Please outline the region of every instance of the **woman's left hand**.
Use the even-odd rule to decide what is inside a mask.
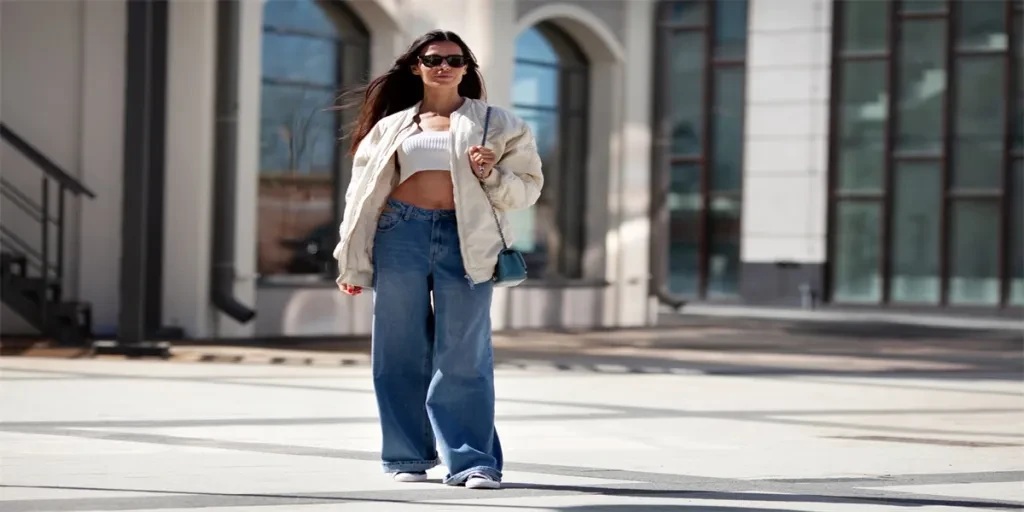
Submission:
[[[483,180],[490,176],[497,161],[497,155],[490,149],[483,146],[473,146],[468,149],[468,154],[472,169],[479,179]]]

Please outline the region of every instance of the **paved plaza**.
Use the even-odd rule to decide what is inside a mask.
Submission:
[[[399,484],[380,473],[377,451],[380,440],[364,344],[287,350],[184,346],[168,361],[51,357],[7,357],[0,360],[0,511],[149,511],[270,512],[476,510],[598,512],[939,511],[1024,509],[1024,389],[1019,335],[895,329],[882,336],[867,327],[699,324],[670,329],[580,334],[522,333],[497,337],[498,426],[506,453],[505,489],[490,492],[441,486],[442,467],[431,472],[428,484]]]

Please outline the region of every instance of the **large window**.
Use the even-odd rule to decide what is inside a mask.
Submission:
[[[552,24],[542,23],[522,33],[516,41],[516,63],[512,102],[515,110],[530,126],[536,138],[545,173],[545,186],[536,205],[528,209],[510,213],[508,217],[513,227],[516,239],[515,246],[523,252],[528,260],[531,276],[546,279],[569,279],[582,277],[582,254],[584,238],[587,147],[588,66],[585,57],[570,37]]]
[[[657,19],[657,103],[655,119],[654,221],[652,263],[656,278],[667,282],[667,292],[682,297],[705,299],[731,298],[737,294],[740,259],[740,207],[742,198],[744,93],[747,28],[747,0],[687,0],[659,2]]]
[[[265,276],[288,274],[321,275],[333,271],[331,252],[336,242],[342,207],[341,203],[348,176],[347,143],[339,140],[341,130],[353,118],[354,112],[333,110],[339,92],[362,83],[368,75],[368,34],[361,22],[343,3],[309,0],[266,0],[264,7],[264,30],[262,46],[261,135],[259,195],[258,271]]]
[[[830,293],[834,302],[993,306],[1024,303],[1024,208],[1024,143],[1022,139],[1024,83],[1021,0],[856,0],[839,2],[835,7],[834,37],[830,225]]]

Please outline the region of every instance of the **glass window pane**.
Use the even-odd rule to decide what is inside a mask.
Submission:
[[[711,200],[709,243],[708,282],[707,295],[712,298],[737,296],[738,290],[740,259],[740,202],[738,198],[726,197],[718,197]]]
[[[1000,234],[1000,222],[999,203],[995,201],[981,201],[963,200],[954,202],[952,206],[952,225],[950,255],[949,300],[951,304],[970,304],[991,305],[999,303],[998,255]]]
[[[317,89],[263,84],[262,90],[259,200],[258,271],[264,275],[287,274],[318,274],[331,271],[333,246],[336,242],[335,210],[336,186],[334,172],[336,121],[335,113],[325,109],[333,104],[333,94]]]
[[[669,108],[671,147],[672,153],[678,155],[700,155],[702,148],[702,123],[704,56],[703,32],[676,32],[671,35],[668,48],[670,63],[670,70],[668,88],[666,92]]]
[[[661,10],[659,17],[660,20],[664,20],[669,23],[687,25],[701,25],[705,23],[706,17],[705,0],[677,0],[673,1],[662,2],[660,6]]]
[[[513,104],[517,106],[537,106],[554,107],[558,105],[559,80],[559,73],[558,68],[540,66],[517,62],[515,69],[515,75],[512,94]]]
[[[264,77],[333,87],[337,82],[338,43],[331,40],[315,39],[301,36],[264,33],[262,48],[262,72]]]
[[[838,188],[843,190],[878,189],[882,187],[881,177],[885,162],[884,148],[885,130],[888,108],[888,95],[886,91],[886,62],[882,60],[862,61],[843,61],[839,107],[840,141],[838,168]]]
[[[889,11],[889,2],[882,0],[871,0],[869,1],[848,1],[836,5],[842,7],[842,32],[841,51],[854,53],[881,52],[887,50],[887,23]]]
[[[957,39],[956,44],[958,48],[965,49],[994,50],[1005,50],[1009,44],[1006,32],[1006,4],[1002,1],[989,0],[977,1],[969,1],[959,0],[955,20],[957,25],[956,29]]]
[[[558,56],[550,42],[540,31],[537,27],[532,27],[517,37],[515,47],[517,59],[527,59],[533,61],[551,64],[558,64],[559,60]]]
[[[1009,273],[1010,277],[1009,302],[1013,304],[1024,305],[1024,160],[1017,159],[1014,163],[1011,179],[1011,191],[1009,195],[1011,199],[1010,236],[1010,258]]]
[[[716,8],[714,30],[714,57],[722,59],[743,59],[746,53],[747,25],[747,0],[728,0],[726,1],[719,1],[714,4]]]
[[[940,166],[936,163],[908,163],[896,165],[894,179],[895,183],[891,254],[892,274],[890,282],[890,297],[893,302],[936,303],[940,300],[940,277],[939,266],[940,244],[940,217],[942,194]]]
[[[558,240],[552,240],[551,231],[557,232],[557,227],[554,221],[554,205],[560,192],[561,172],[557,152],[559,141],[558,117],[554,112],[518,108],[514,111],[527,123],[535,136],[546,176],[545,185],[537,205],[528,209],[508,212],[507,217],[512,227],[514,247],[525,253],[533,253],[527,264],[531,264],[531,277],[541,277],[546,270],[550,244]]]
[[[897,124],[896,151],[903,153],[941,154],[942,146],[943,106],[945,95],[946,70],[945,65],[945,20],[912,20],[903,22],[902,39],[899,46],[899,57],[901,61],[898,74],[898,86],[899,90]]]
[[[836,219],[835,248],[833,258],[833,301],[843,303],[875,303],[881,301],[880,248],[881,241],[880,230],[880,206],[878,202],[870,201],[840,201],[836,207]]]
[[[714,191],[740,190],[742,177],[744,129],[743,123],[744,95],[744,83],[745,73],[743,68],[731,68],[716,69],[714,81],[714,103],[712,117],[712,161],[711,186]]]
[[[669,228],[669,289],[672,293],[689,296],[697,295],[699,283],[699,246],[698,241],[700,234],[699,223],[700,211],[703,207],[700,191],[700,166],[693,164],[673,164],[670,171],[671,181],[668,203],[670,213]]]
[[[264,21],[265,26],[295,30],[331,37],[337,35],[337,27],[321,7],[313,0],[266,0],[264,7]]]
[[[261,91],[261,142],[260,163],[262,172],[310,174],[330,174],[332,170],[337,129],[335,112],[331,110],[334,102],[333,93],[320,90],[291,86],[264,84]]]
[[[946,10],[946,0],[900,0],[900,10],[903,12],[941,12]]]
[[[1004,116],[1009,107],[1005,102],[1004,85],[1005,57],[998,56],[968,56],[958,57],[955,64],[955,109],[953,122],[954,140],[953,169],[953,188],[997,188],[1001,185],[1004,126]]]

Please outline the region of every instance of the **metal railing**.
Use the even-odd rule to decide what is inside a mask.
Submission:
[[[38,203],[8,180],[0,178],[0,193],[39,224],[41,232],[40,247],[36,248],[7,228],[0,226],[0,238],[22,253],[31,266],[38,268],[40,277],[39,290],[40,318],[46,321],[50,299],[48,290],[53,283],[61,284],[64,276],[66,201],[68,195],[96,198],[94,193],[7,126],[0,121],[0,137],[42,171],[40,182],[41,197]],[[53,213],[52,197],[53,186],[57,188],[55,211]],[[55,258],[51,260],[51,239],[55,239]]]

